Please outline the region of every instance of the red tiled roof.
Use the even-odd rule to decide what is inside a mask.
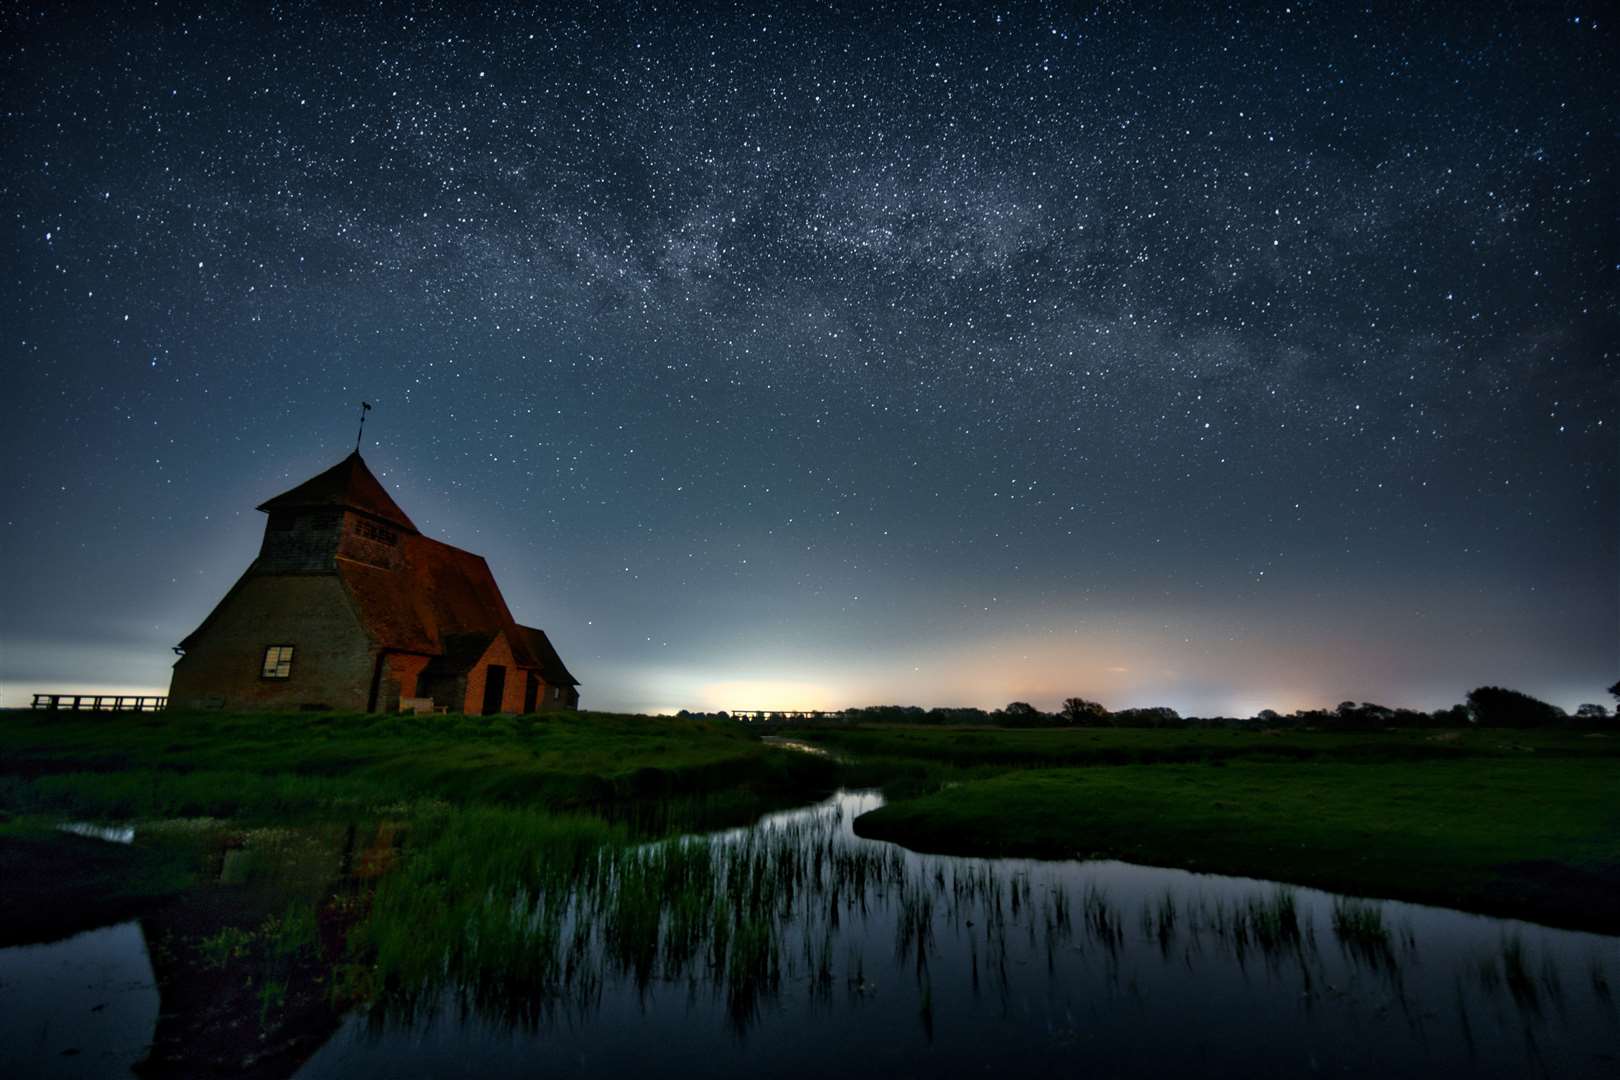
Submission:
[[[364,626],[379,646],[434,656],[449,651],[448,640],[474,634],[489,638],[504,631],[519,668],[544,669],[544,661],[532,650],[530,638],[515,623],[485,558],[419,534],[402,537],[403,569],[389,570],[342,558],[337,559],[338,571],[356,602]]]
[[[497,635],[485,633],[449,634],[443,640],[444,651],[431,659],[423,671],[423,676],[429,678],[463,674],[470,670],[488,650]]]
[[[541,674],[548,684],[578,686],[578,680],[574,678],[565,666],[543,630],[518,624],[518,630],[529,650],[537,660]]]
[[[297,486],[264,502],[256,508],[265,512],[315,507],[341,507],[357,511],[390,523],[412,533],[418,532],[415,525],[389,495],[366,465],[358,452],[353,452],[340,463]]]
[[[404,574],[342,557],[335,561],[339,575],[355,602],[362,625],[380,647],[427,655],[436,654],[442,649],[430,611],[425,611],[412,590],[401,587]]]

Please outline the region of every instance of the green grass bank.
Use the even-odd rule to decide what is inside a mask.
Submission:
[[[496,717],[218,713],[80,714],[14,711],[0,715],[0,810],[11,814],[68,813],[111,819],[201,816],[288,821],[367,807],[432,800],[461,805],[519,805],[565,811],[609,811],[629,804],[699,798],[740,787],[765,792],[829,784],[831,765],[770,749],[737,724],[608,714],[554,713]]]
[[[1365,734],[1186,730],[1016,731],[887,727],[801,733],[855,761],[854,768],[893,792],[890,804],[856,822],[858,833],[928,852],[993,856],[1108,857],[1149,864],[1268,878],[1360,895],[1402,898],[1592,930],[1620,932],[1620,744],[1620,740],[1568,732],[1424,731]]]

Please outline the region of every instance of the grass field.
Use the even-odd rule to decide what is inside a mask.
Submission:
[[[1508,729],[1410,729],[1359,733],[1300,730],[1253,730],[1230,728],[1179,728],[1157,729],[1105,728],[1012,729],[1001,727],[952,727],[909,725],[811,726],[795,734],[856,759],[924,762],[960,768],[1185,763],[1235,759],[1287,761],[1317,760],[1370,761],[1450,760],[1476,756],[1519,758],[1528,755],[1620,759],[1620,740],[1586,732]]]
[[[173,714],[101,716],[0,712],[0,946],[46,940],[139,917],[165,1004],[152,1056],[177,1076],[241,1057],[240,1031],[254,1031],[254,1061],[294,1061],[331,1034],[345,1009],[360,1003],[412,1011],[448,981],[519,1017],[565,991],[589,996],[601,973],[578,965],[580,933],[597,933],[611,946],[607,960],[645,979],[673,958],[689,973],[710,972],[742,1004],[777,970],[787,911],[803,907],[805,887],[825,875],[818,845],[646,845],[645,839],[750,821],[764,810],[805,803],[834,786],[882,786],[890,804],[857,820],[856,831],[919,850],[996,856],[1109,857],[1429,902],[1620,933],[1620,740],[1572,733],[1424,731],[1354,734],[1212,730],[1026,730],[885,726],[816,727],[797,734],[836,752],[828,757],[772,748],[737,723],[589,714],[517,717]],[[883,868],[906,864],[896,849],[869,848],[834,866],[828,911],[863,882],[898,887]],[[57,831],[67,820],[134,822],[134,843],[120,846]],[[814,967],[830,971],[826,944]],[[515,902],[534,909],[514,922]]]
[[[891,726],[813,727],[798,734],[837,752],[838,761],[764,747],[746,727],[722,722],[585,714],[496,717],[175,714],[94,716],[0,713],[0,868],[14,881],[69,872],[53,865],[67,840],[46,834],[63,817],[154,821],[204,817],[243,825],[395,822],[420,845],[496,821],[552,835],[555,815],[643,836],[742,820],[768,806],[803,801],[834,784],[882,786],[891,803],[859,821],[859,831],[919,850],[990,855],[1107,856],[1160,865],[1260,876],[1358,894],[1401,897],[1596,929],[1620,930],[1620,739],[1575,732],[1418,730],[1359,734],[1295,731],[1087,729],[1033,730]],[[176,881],[178,835],[144,833],[149,865],[135,874],[127,856],[96,855],[76,875],[119,876],[132,900],[159,894]],[[16,888],[10,906],[30,902],[27,888]]]
[[[1366,734],[1184,730],[1019,731],[895,727],[806,732],[802,735],[857,760],[859,770],[900,796],[856,824],[858,832],[923,851],[1002,856],[1111,857],[1144,863],[1270,878],[1364,895],[1398,897],[1594,929],[1620,931],[1620,757],[1620,740],[1580,733],[1501,731],[1419,731]]]
[[[90,715],[13,712],[0,717],[0,808],[13,814],[62,812],[116,819],[188,816],[247,818],[321,816],[335,809],[434,799],[459,804],[515,804],[573,810],[698,795],[741,786],[770,789],[795,786],[828,772],[829,766],[769,749],[738,725],[605,714],[560,713],[510,717],[177,713]]]
[[[425,846],[445,831],[468,836],[469,823],[515,820],[549,836],[559,823],[590,835],[644,836],[749,821],[762,811],[807,800],[833,784],[832,763],[770,748],[736,725],[603,714],[560,713],[518,717],[180,713],[98,714],[0,712],[0,905],[0,944],[39,940],[167,903],[216,877],[223,852],[268,829],[323,830],[336,823],[366,836],[380,829]],[[56,824],[72,820],[141,822],[135,843],[123,846],[62,834]],[[521,839],[506,831],[485,839],[516,848]],[[244,904],[249,893],[237,888],[222,905]]]

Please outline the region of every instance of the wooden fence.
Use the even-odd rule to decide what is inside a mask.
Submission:
[[[116,712],[130,711],[143,712],[164,710],[167,706],[168,696],[35,693],[33,697],[32,708],[36,710],[65,711]]]
[[[729,716],[734,720],[749,724],[766,723],[776,723],[800,721],[839,721],[847,718],[847,713],[841,710],[830,711],[816,710],[729,710]]]

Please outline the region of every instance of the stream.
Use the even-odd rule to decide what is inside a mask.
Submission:
[[[832,1075],[855,1069],[876,1075],[969,1075],[1060,1070],[1108,1075],[1291,1076],[1321,1074],[1607,1077],[1620,1073],[1620,939],[1406,903],[1352,898],[1264,881],[1100,861],[1068,862],[928,856],[853,835],[852,820],[883,802],[876,791],[842,791],[817,804],[764,817],[756,825],[634,848],[567,896],[489,896],[494,921],[468,935],[501,933],[504,953],[475,975],[457,968],[423,994],[355,1010],[291,1074],[304,1078],[506,1075]],[[140,923],[132,921],[48,944],[0,950],[0,1075],[113,1076],[141,1059],[158,1006]],[[519,953],[550,951],[529,986],[503,966]]]

